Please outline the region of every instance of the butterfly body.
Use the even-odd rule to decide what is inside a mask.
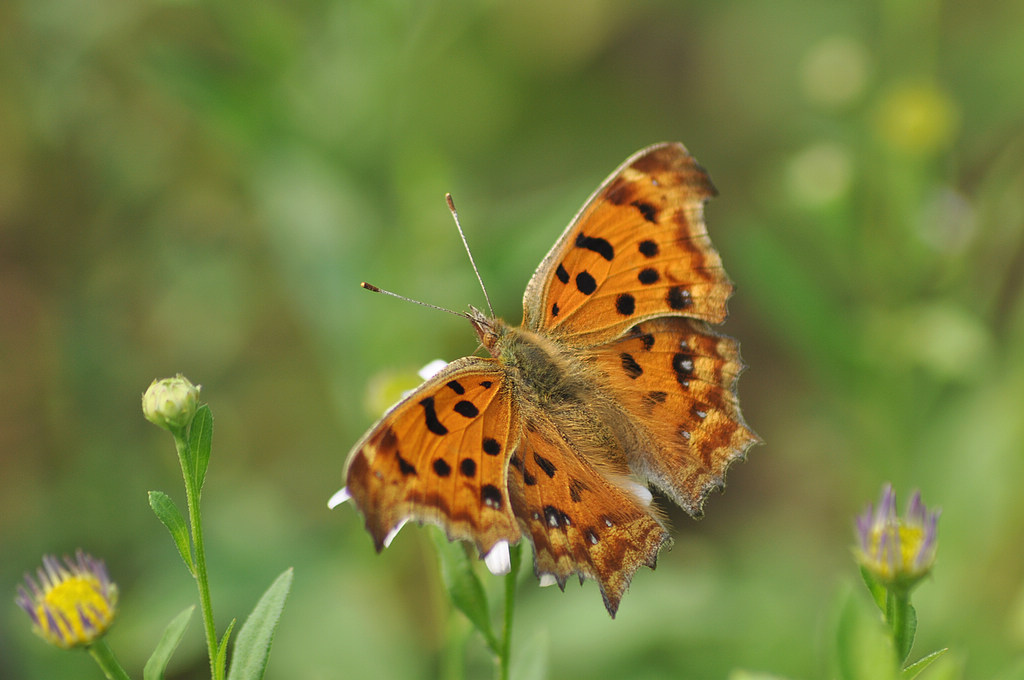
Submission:
[[[468,357],[455,361],[390,410],[351,450],[347,472],[347,490],[362,512],[379,551],[408,518],[439,524],[451,538],[472,541],[483,556],[526,535],[534,546],[536,573],[563,585],[570,575],[598,580],[607,609],[613,616],[634,572],[642,565],[653,567],[661,547],[670,540],[663,516],[652,504],[649,483],[696,517],[709,491],[723,486],[725,469],[758,439],[742,420],[734,385],[742,366],[736,343],[707,326],[725,319],[725,302],[732,289],[704,229],[702,202],[714,192],[709,179],[680,144],[662,144],[638,152],[611,175],[577,215],[534,275],[524,297],[524,321],[518,328],[474,309],[467,315],[489,357]]]

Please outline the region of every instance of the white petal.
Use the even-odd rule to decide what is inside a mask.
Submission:
[[[540,587],[546,587],[558,584],[555,576],[548,573],[544,573],[539,576],[539,581]]]
[[[509,546],[508,542],[503,540],[496,543],[492,549],[484,558],[485,563],[489,571],[493,574],[500,575],[509,573],[511,569]]]
[[[332,495],[328,502],[328,508],[332,509],[345,502],[351,499],[351,496],[348,491],[346,486],[339,490],[339,491]]]
[[[419,376],[425,381],[431,378],[447,366],[449,362],[439,359],[435,359],[419,370]]]
[[[408,517],[400,521],[396,526],[391,529],[385,537],[383,543],[385,548],[389,547],[395,537],[408,521]]]

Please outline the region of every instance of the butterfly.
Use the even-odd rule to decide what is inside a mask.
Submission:
[[[643,564],[653,569],[660,549],[670,541],[665,515],[652,503],[651,485],[696,518],[709,492],[723,487],[726,469],[759,440],[741,416],[735,384],[743,365],[736,342],[710,328],[724,321],[733,287],[706,232],[702,206],[716,192],[707,174],[680,143],[664,143],[638,151],[614,171],[588,200],[541,263],[525,289],[522,324],[517,327],[474,309],[466,315],[488,356],[470,356],[453,361],[393,407],[356,443],[348,458],[344,493],[360,510],[379,553],[408,519],[438,524],[451,540],[470,541],[491,566],[524,536],[533,543],[535,572],[542,582],[564,586],[570,576],[596,580],[612,618],[634,574]]]

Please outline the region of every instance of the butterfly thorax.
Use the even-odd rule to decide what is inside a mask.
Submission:
[[[578,374],[579,370],[573,370],[573,360],[560,345],[551,339],[535,332],[519,327],[512,326],[497,318],[490,318],[478,313],[469,317],[482,343],[503,368],[513,375],[516,383],[529,392],[537,404],[554,404],[572,401],[578,402],[584,397],[585,387]]]

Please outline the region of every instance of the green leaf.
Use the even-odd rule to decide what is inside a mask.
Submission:
[[[263,594],[239,632],[228,676],[229,680],[260,680],[264,675],[273,639],[293,578],[293,569],[289,568],[280,575]]]
[[[165,493],[158,491],[150,491],[148,495],[150,505],[157,517],[169,531],[176,546],[181,556],[191,573],[195,573],[194,563],[192,558],[189,531],[184,517],[171,498]]]
[[[483,636],[488,646],[495,654],[500,656],[501,648],[492,628],[486,596],[483,586],[473,568],[473,564],[462,542],[449,542],[441,531],[433,529],[430,533],[439,557],[442,579],[454,606],[464,613],[474,626]]]
[[[193,474],[195,482],[195,489],[201,492],[210,457],[212,446],[213,419],[209,406],[204,404],[198,410],[192,422],[189,432],[189,445],[193,466]]]
[[[846,595],[840,614],[837,631],[836,660],[838,675],[843,680],[895,680],[899,673],[899,667],[891,637],[886,627],[864,601],[852,591]]]
[[[143,671],[143,680],[163,680],[165,676],[165,669],[173,653],[179,644],[188,626],[191,617],[195,609],[195,605],[187,608],[177,615],[166,627],[154,651],[145,664]]]
[[[229,624],[218,646],[215,662],[216,676],[218,680],[224,678],[225,672],[227,649],[231,633],[237,620],[233,618]]]
[[[888,590],[863,566],[859,569],[863,579],[867,587],[880,611],[884,614],[886,611],[886,606]]]
[[[920,673],[948,651],[948,648],[943,648],[926,656],[914,663],[906,667],[901,674],[901,680],[912,680],[917,677]]]

